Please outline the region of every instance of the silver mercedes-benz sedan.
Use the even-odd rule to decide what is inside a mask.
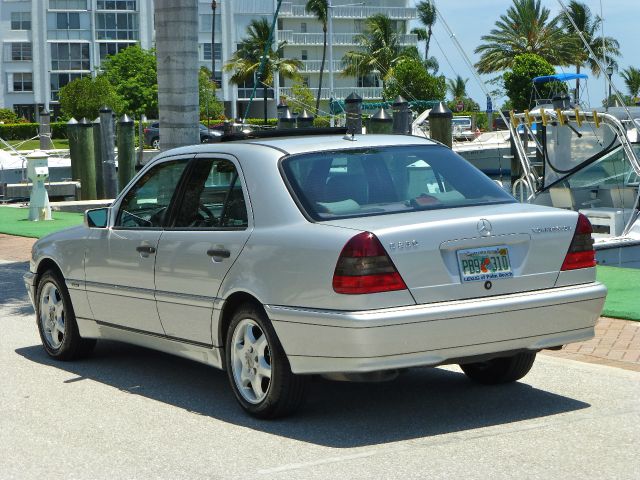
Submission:
[[[486,384],[514,382],[528,373],[539,350],[591,338],[607,292],[596,280],[591,226],[585,217],[574,212],[519,203],[479,171],[444,146],[420,137],[377,135],[360,136],[308,135],[277,138],[255,138],[175,149],[159,155],[137,175],[108,208],[87,211],[84,225],[53,234],[35,243],[30,268],[24,279],[36,310],[38,328],[47,354],[64,361],[88,354],[98,338],[124,341],[168,352],[226,370],[235,396],[247,413],[263,418],[286,415],[302,404],[306,381],[313,373],[344,380],[388,379],[407,367],[459,364],[469,379]]]

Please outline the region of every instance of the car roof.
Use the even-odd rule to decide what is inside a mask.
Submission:
[[[280,152],[278,156],[334,150],[409,145],[438,145],[438,142],[422,137],[406,135],[374,134],[354,136],[348,135],[337,135],[314,135],[288,136],[273,138],[254,138],[192,145],[168,150],[155,157],[152,162],[169,157],[180,155],[215,153],[224,153],[233,154],[237,147],[242,147],[241,149],[261,147],[270,149],[273,153]]]
[[[429,145],[437,144],[433,141],[422,137],[403,135],[358,135],[352,136],[348,134],[346,135],[325,135],[319,136],[315,135],[272,138],[261,138],[242,140],[232,143],[241,143],[257,145],[261,145],[279,150],[287,154],[296,154],[326,150],[336,150],[388,146],[411,145],[422,144]]]

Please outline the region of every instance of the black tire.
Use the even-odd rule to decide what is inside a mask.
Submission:
[[[57,272],[47,271],[39,279],[36,294],[36,316],[38,328],[43,347],[47,354],[53,358],[65,361],[85,357],[91,353],[96,343],[96,339],[84,339],[80,336],[72,303],[64,281]],[[63,326],[63,332],[53,327],[54,324]],[[49,304],[49,311],[44,311],[45,303]]]
[[[151,144],[152,148],[156,149],[160,149],[159,137],[155,137],[151,140]]]
[[[201,143],[210,143],[211,141],[211,140],[209,136],[202,136],[201,139]]]
[[[225,365],[233,393],[243,409],[252,416],[263,419],[268,419],[287,416],[300,407],[303,402],[307,377],[292,374],[287,357],[267,316],[259,306],[248,304],[240,307],[234,314],[227,332],[225,344]],[[253,374],[257,379],[256,371],[264,359],[269,368],[270,378],[267,386],[265,377],[260,379],[260,386],[256,387],[264,394],[263,399],[256,395],[252,383],[247,380],[248,384],[243,387],[241,377],[244,372],[250,373],[254,365]],[[251,331],[256,341],[250,345],[259,345],[263,334],[266,341],[262,356],[258,353],[259,347],[247,354],[244,349],[250,347],[239,339],[233,340],[237,333],[239,337],[246,330]]]
[[[484,362],[461,364],[460,367],[467,376],[467,377],[476,382],[489,385],[496,384],[501,384],[514,382],[522,378],[529,372],[533,365],[536,357],[536,352],[524,352],[508,357],[497,358]]]

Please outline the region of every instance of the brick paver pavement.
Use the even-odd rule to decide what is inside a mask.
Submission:
[[[558,351],[544,350],[544,354],[592,363],[603,364],[640,372],[640,322],[637,322],[601,317],[596,326],[596,334],[595,338],[586,342],[570,344]],[[31,248],[36,239],[0,234],[0,260],[21,262],[29,260]]]

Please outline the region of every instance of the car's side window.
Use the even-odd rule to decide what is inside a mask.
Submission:
[[[120,206],[119,214],[116,221],[116,227],[137,228],[157,228],[163,226],[174,193],[189,160],[185,159],[160,164],[146,172],[127,193]]]
[[[231,161],[223,159],[200,159],[195,161],[185,182],[184,194],[174,225],[177,228],[209,229],[214,228],[235,228],[242,229],[248,227],[247,212],[242,186],[236,167]]]

